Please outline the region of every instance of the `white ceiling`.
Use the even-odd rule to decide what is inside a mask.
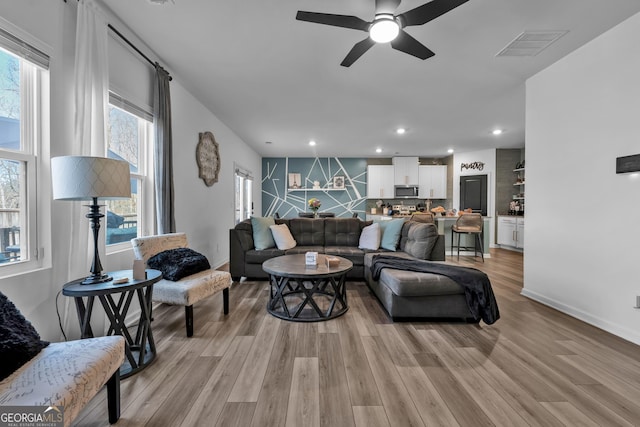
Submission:
[[[365,32],[294,20],[297,10],[353,15],[370,22],[374,14],[374,0],[180,0],[161,6],[151,4],[148,0],[107,0],[106,5],[159,56],[159,60],[179,82],[262,156],[315,157],[390,157],[396,155],[414,155],[424,157],[444,157],[450,147],[460,152],[494,148],[519,148],[525,145],[525,80],[640,10],[640,0],[471,0],[439,18],[422,26],[405,28],[407,32],[435,52],[436,56],[423,61],[383,45],[374,46],[348,69],[339,65],[353,45],[368,36]],[[495,57],[498,53],[522,31],[569,30],[567,34],[535,57]],[[397,13],[404,12],[427,2],[423,0],[403,0]],[[394,129],[400,125],[409,129],[405,135],[396,135]],[[499,138],[490,134],[496,126],[506,130]],[[316,147],[307,146],[310,139],[317,141]],[[381,154],[374,153],[377,147],[383,148]]]

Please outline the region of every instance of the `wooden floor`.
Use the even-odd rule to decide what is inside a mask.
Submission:
[[[520,296],[522,285],[522,254],[496,249],[484,264],[470,257],[461,257],[460,265],[477,267],[490,275],[502,317],[495,325],[427,322],[392,323],[363,282],[348,283],[349,311],[341,318],[319,323],[293,323],[273,318],[265,309],[268,296],[267,281],[235,283],[231,290],[231,313],[223,317],[221,295],[195,305],[195,337],[185,338],[183,307],[162,306],[154,312],[154,334],[158,348],[158,358],[143,371],[121,382],[122,416],[117,426],[403,426],[595,426],[640,425],[640,347]],[[107,425],[105,389],[81,413],[75,424],[86,426]]]

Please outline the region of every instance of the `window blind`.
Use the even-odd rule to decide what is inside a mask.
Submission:
[[[0,46],[10,52],[46,70],[49,70],[49,56],[43,52],[5,30],[0,27]]]

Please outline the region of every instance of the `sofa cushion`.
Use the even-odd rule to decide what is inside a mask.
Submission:
[[[427,260],[430,259],[432,251],[438,238],[438,230],[434,223],[424,223],[409,221],[408,232],[405,240],[403,236],[401,243],[401,249],[414,257]]]
[[[246,262],[249,264],[261,264],[265,261],[274,257],[284,255],[286,251],[275,248],[271,248],[263,250],[254,250],[254,249],[246,251]]]
[[[390,289],[395,295],[403,297],[446,295],[464,294],[464,288],[453,280],[445,276],[436,274],[419,272],[407,271],[386,268],[382,270],[379,281]]]
[[[271,225],[275,225],[275,221],[273,217],[253,217],[252,215],[251,220],[255,250],[262,250],[274,247],[276,246],[270,228]]]
[[[400,240],[401,232],[403,226],[406,220],[402,218],[397,219],[389,220],[384,220],[379,222],[381,229],[381,240],[380,247],[392,251],[396,251]]]
[[[189,248],[175,248],[163,251],[151,257],[147,261],[148,267],[162,271],[164,279],[175,281],[179,280],[185,277],[211,268],[210,264],[205,256]]]
[[[324,220],[325,234],[324,246],[344,246],[357,247],[360,239],[361,231],[360,220],[357,218],[333,218]]]
[[[289,220],[289,228],[298,246],[325,246],[325,219],[293,218]]]
[[[324,253],[324,246],[301,246],[299,245],[295,247],[287,250],[285,252],[286,255],[297,254],[304,254],[307,252],[311,252]]]
[[[43,349],[50,343],[41,340],[39,335],[33,326],[4,294],[0,292],[0,361],[0,380],[7,377],[39,353]]]
[[[278,224],[270,226],[271,231],[275,242],[278,249],[285,250],[293,248],[298,244],[291,234],[290,230],[286,224]]]
[[[339,256],[347,259],[351,261],[355,265],[363,265],[365,251],[356,247],[336,246],[326,246],[325,249],[325,254],[330,255]]]

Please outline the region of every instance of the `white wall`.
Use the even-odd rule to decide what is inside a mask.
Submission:
[[[453,159],[453,208],[460,211],[460,177],[470,175],[487,175],[487,215],[492,218],[490,222],[490,230],[488,230],[490,237],[490,247],[495,246],[495,193],[496,149],[489,149],[479,151],[459,153],[454,154]],[[484,165],[482,170],[470,169],[461,170],[461,165],[476,162],[482,162]]]
[[[640,57],[637,43],[640,38],[640,14],[634,16],[528,80],[526,99],[527,199],[526,244],[523,294],[634,342],[640,344],[640,310],[634,308],[636,295],[640,295],[640,285],[637,266],[640,260],[640,177],[628,174],[615,175],[616,157],[640,153]]]
[[[178,231],[186,231],[192,247],[206,255],[214,267],[226,262],[229,257],[228,230],[234,226],[234,206],[233,165],[235,161],[259,177],[261,170],[260,156],[256,153],[183,88],[179,76],[174,74],[171,89],[173,117],[174,163],[176,198],[176,224]],[[51,82],[51,147],[44,152],[41,175],[45,177],[45,194],[41,196],[50,199],[49,166],[48,157],[69,154],[73,131],[73,75],[76,1],[4,0],[0,4],[0,25],[16,27],[38,46],[44,45],[51,58],[50,78]],[[56,295],[64,283],[75,278],[67,277],[68,251],[67,240],[72,224],[65,222],[74,204],[51,201],[51,222],[56,226],[44,233],[51,233],[52,248],[45,255],[50,266],[39,271],[14,277],[0,279],[0,291],[10,298],[33,324],[44,339],[57,341],[61,339],[56,312]],[[212,131],[219,143],[222,163],[219,182],[208,188],[199,178],[195,156],[195,147],[198,141],[198,132]],[[131,268],[133,257],[131,249],[101,258],[106,271]],[[79,337],[74,305],[69,298],[60,295],[58,304],[64,318],[68,312],[67,333],[74,338]],[[260,184],[254,187],[255,210],[261,212]],[[101,331],[105,320],[99,315],[94,317],[94,331]],[[143,43],[132,38],[133,42],[153,58],[158,57],[146,49]],[[90,226],[88,222],[74,226]]]

